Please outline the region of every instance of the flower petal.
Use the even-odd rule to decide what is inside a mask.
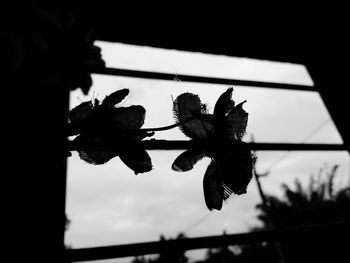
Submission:
[[[139,129],[144,123],[145,115],[146,111],[143,106],[137,105],[132,105],[134,106],[127,107],[123,107],[115,108],[111,109],[111,113],[112,127],[116,129]]]
[[[184,93],[179,95],[174,102],[173,107],[174,117],[176,118],[177,122],[181,123],[179,127],[184,134],[190,138],[200,140],[207,139],[209,135],[214,132],[214,127],[212,117],[212,115],[207,114],[205,105],[201,103],[199,96],[191,93]]]
[[[173,109],[175,117],[176,118],[180,121],[191,118],[197,115],[204,114],[206,113],[205,106],[205,105],[201,103],[199,96],[194,94],[190,93],[187,92],[180,95],[176,98],[173,105]]]
[[[68,117],[71,122],[76,122],[84,120],[92,113],[94,106],[91,100],[80,104],[71,110],[70,111]]]
[[[208,139],[210,135],[214,134],[214,126],[212,118],[212,115],[207,114],[205,115],[198,116],[198,119],[196,119],[184,123],[179,126],[180,130],[187,136],[193,139],[198,140],[204,140]]]
[[[80,150],[79,152],[78,150],[79,156],[80,158],[88,163],[92,164],[97,165],[103,164],[107,162],[118,155],[118,151],[116,150]],[[74,142],[81,145],[85,145],[91,143],[97,144],[99,142],[104,142],[105,140],[101,137],[85,135],[78,135],[74,140]]]
[[[223,191],[224,193],[223,187],[217,165],[216,161],[212,161],[208,167],[204,176],[203,182],[204,196],[206,204],[209,210],[216,209],[221,211],[223,199]]]
[[[104,164],[110,160],[118,155],[116,152],[107,150],[97,150],[85,151],[83,150],[78,152],[80,158],[88,163],[96,165]]]
[[[231,193],[239,194],[238,195],[246,193],[248,185],[252,178],[254,159],[248,146],[246,143],[236,140],[223,149],[223,153],[219,155],[220,161],[220,171],[222,175],[222,179],[224,187],[225,193],[224,199],[227,199]]]
[[[102,105],[106,106],[108,108],[112,108],[117,104],[121,102],[129,93],[129,90],[127,89],[121,89],[123,90],[118,90],[109,95],[103,100]]]
[[[143,148],[136,146],[135,146],[130,149],[120,154],[120,158],[124,163],[126,165],[131,169],[133,170],[135,174],[142,173],[144,173],[152,170],[152,164],[151,159],[147,152]]]
[[[220,96],[215,105],[214,110],[214,118],[219,120],[220,119],[221,119],[234,107],[235,103],[232,99],[232,95],[233,87],[229,88]]]
[[[245,134],[248,120],[248,114],[242,107],[242,105],[246,102],[244,101],[235,107],[227,114],[225,122],[226,122],[228,136],[230,140],[232,140],[236,139],[241,140],[244,135]]]
[[[187,150],[179,155],[175,160],[172,165],[172,169],[176,171],[182,172],[191,170],[197,162],[207,155],[205,149],[198,147],[194,147],[194,148]]]

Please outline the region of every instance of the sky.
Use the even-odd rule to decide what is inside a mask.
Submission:
[[[83,162],[75,152],[68,160],[67,199],[66,210],[71,223],[65,235],[65,243],[75,248],[103,246],[159,240],[159,236],[174,237],[181,231],[190,237],[220,235],[225,231],[229,233],[242,233],[257,225],[255,206],[260,200],[254,179],[249,183],[247,194],[230,198],[220,211],[209,212],[205,205],[202,186],[203,176],[210,160],[204,158],[190,172],[180,173],[171,170],[171,164],[182,151],[159,151],[148,151],[153,163],[153,170],[148,173],[136,175],[116,157],[106,164],[95,166]],[[181,74],[310,85],[314,84],[304,66],[286,63],[281,63],[173,50],[128,45],[117,43],[96,42],[102,49],[102,54],[107,67],[131,69]],[[248,142],[253,134],[256,142],[302,142],[321,124],[325,124],[305,142],[312,143],[342,143],[341,138],[330,118],[329,114],[317,92],[297,91],[234,86],[233,99],[237,102],[247,100],[243,107],[249,114],[247,133],[243,140]],[[211,113],[217,99],[229,86],[222,85],[189,83],[179,81],[163,81],[111,76],[93,75],[93,85],[88,95],[84,96],[80,90],[72,91],[70,98],[70,108],[94,97],[101,100],[107,95],[119,89],[128,88],[130,93],[121,106],[142,105],[146,110],[146,117],[144,127],[159,127],[175,123],[172,113],[172,99],[184,92],[198,94]],[[274,165],[269,176],[261,179],[262,187],[266,193],[281,195],[281,183],[291,184],[296,177],[306,183],[311,174],[316,174],[321,166],[340,164],[339,186],[349,172],[349,154],[344,152],[288,152],[267,152],[259,151],[257,155],[257,170],[262,173]],[[157,132],[153,138],[173,140],[185,140],[189,139],[177,128],[167,131]],[[126,258],[112,262],[129,262]]]

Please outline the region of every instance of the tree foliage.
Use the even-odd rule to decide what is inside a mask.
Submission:
[[[335,180],[337,176],[338,166],[336,165],[330,168],[323,167],[316,176],[311,176],[308,185],[303,186],[300,180],[296,179],[294,183],[294,188],[282,183],[283,194],[283,199],[272,195],[266,195],[267,203],[267,207],[261,204],[256,205],[260,213],[258,217],[263,222],[263,228],[268,228],[272,224],[276,227],[289,227],[313,224],[322,224],[350,220],[350,185],[346,185],[338,189],[335,188]]]
[[[336,185],[336,179],[339,178],[339,166],[336,165],[332,167],[325,167],[319,170],[318,174],[310,177],[308,184],[304,185],[300,181],[296,179],[293,186],[282,184],[283,197],[281,198],[270,194],[266,196],[267,202],[267,206],[260,203],[256,206],[259,212],[258,218],[262,221],[262,226],[253,228],[252,231],[267,230],[273,228],[291,228],[310,225],[328,224],[347,221],[350,222],[350,188],[349,181],[342,186]],[[324,236],[318,237],[309,236],[304,239],[295,238],[278,243],[266,242],[254,244],[238,245],[225,247],[213,248],[208,249],[204,260],[196,261],[196,263],[225,263],[230,262],[241,263],[239,262],[251,263],[255,262],[262,263],[282,263],[337,262],[346,262],[349,257],[347,241],[332,237]],[[177,253],[169,262],[183,262]],[[148,261],[144,259],[146,261],[132,261],[135,263],[166,262],[167,261]],[[163,255],[157,259],[167,259]],[[167,257],[172,256],[171,252]],[[139,257],[134,260],[140,260]]]

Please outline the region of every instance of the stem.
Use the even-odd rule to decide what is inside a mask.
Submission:
[[[181,125],[185,123],[193,120],[197,118],[196,116],[185,120],[181,122],[176,123],[171,125],[161,127],[151,128],[130,129],[119,129],[122,131],[146,131],[144,132],[151,131],[162,131],[169,130],[176,127]],[[69,136],[78,135],[80,132],[80,130],[76,128],[72,128],[70,125],[70,130],[67,130],[67,136]]]
[[[141,131],[160,131],[169,130],[178,126],[190,120],[186,120],[186,121],[181,122],[166,126],[155,128],[144,128],[138,129]]]
[[[162,131],[169,130],[176,127],[181,125],[185,123],[193,120],[197,118],[198,117],[194,117],[187,119],[181,122],[176,123],[171,125],[161,127],[153,128],[149,128],[133,129],[125,129],[123,130],[131,131],[135,130],[140,131]]]
[[[158,142],[159,141],[163,142],[165,140],[157,140],[154,139],[146,141],[141,141],[127,142],[127,145],[123,145],[123,143],[119,142],[113,142],[87,143],[84,145],[80,145],[73,141],[68,140],[67,143],[67,149],[68,151],[91,150],[102,150],[119,148],[124,147],[132,147],[133,144],[137,144],[142,145],[146,148],[152,149],[156,149],[159,147]],[[180,122],[166,126],[154,128],[132,129],[122,129],[120,130],[127,131],[142,131],[146,132],[151,131],[162,131],[171,129],[183,124],[184,123],[191,121],[197,118],[198,117],[193,117]]]

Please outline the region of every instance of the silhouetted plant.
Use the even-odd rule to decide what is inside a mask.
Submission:
[[[259,219],[267,226],[271,219],[275,221],[276,227],[298,226],[307,224],[326,223],[334,222],[342,220],[350,220],[350,186],[348,185],[340,189],[334,189],[334,182],[337,172],[338,166],[336,165],[329,170],[325,168],[320,170],[318,176],[311,176],[308,186],[303,187],[300,180],[296,179],[294,183],[294,189],[283,183],[282,188],[284,192],[283,198],[279,198],[271,195],[267,195],[267,200],[268,206],[266,207],[261,204],[257,206],[260,212]]]
[[[239,194],[246,193],[246,188],[252,177],[252,171],[254,159],[247,144],[241,140],[245,133],[248,119],[248,114],[242,107],[245,101],[236,105],[231,98],[233,89],[231,87],[221,95],[215,105],[213,114],[208,113],[206,105],[201,103],[199,96],[191,93],[185,93],[178,96],[174,102],[173,109],[175,117],[179,123],[187,119],[193,118],[193,120],[180,124],[179,127],[184,134],[199,143],[192,148],[184,152],[178,156],[172,165],[173,170],[182,172],[191,170],[196,163],[204,157],[210,157],[212,161],[209,165],[204,175],[203,184],[205,201],[208,209],[221,209],[223,201],[228,199],[232,193]]]
[[[227,200],[232,193],[239,194],[246,193],[246,188],[252,177],[252,171],[254,159],[247,144],[241,141],[247,126],[248,115],[242,108],[243,102],[237,105],[231,98],[233,89],[230,88],[220,96],[214,108],[214,114],[209,114],[197,95],[186,93],[179,95],[174,102],[173,109],[177,124],[156,128],[141,129],[145,118],[145,109],[139,105],[124,107],[117,106],[129,93],[128,89],[119,90],[106,97],[101,103],[96,99],[82,103],[70,111],[67,132],[68,136],[78,135],[73,141],[79,153],[80,158],[91,164],[103,164],[117,156],[136,174],[150,171],[152,167],[151,159],[144,148],[141,142],[145,137],[152,136],[157,131],[171,129],[179,126],[181,130],[195,142],[194,147],[179,155],[171,166],[174,171],[187,171],[193,168],[195,163],[205,156],[209,157],[213,160],[208,167],[203,180],[205,201],[208,208],[220,210],[224,200]]]
[[[339,189],[334,189],[334,180],[337,174],[338,166],[336,165],[329,169],[321,169],[317,177],[311,176],[308,186],[303,186],[299,180],[295,180],[294,188],[283,183],[282,187],[284,194],[283,198],[279,198],[271,195],[267,195],[267,206],[260,204],[256,206],[260,212],[258,218],[263,222],[263,226],[254,230],[269,229],[272,224],[277,228],[290,228],[307,225],[326,224],[341,222],[350,222],[350,185],[345,185]],[[345,259],[349,257],[347,253],[346,243],[340,239],[331,239],[327,236],[315,238],[311,236],[303,239],[299,239],[295,238],[281,242],[281,246],[287,262],[332,262],[339,258]]]
[[[7,51],[0,62],[0,66],[5,68],[5,72],[12,74],[22,72],[24,69],[39,77],[40,81],[44,83],[51,81],[58,83],[64,83],[66,87],[72,90],[80,88],[84,94],[87,94],[92,84],[91,72],[92,68],[100,68],[106,66],[101,56],[101,49],[94,44],[95,38],[95,33],[83,26],[73,11],[68,8],[55,8],[55,4],[51,6],[34,1],[29,1],[31,2],[21,8],[15,7],[14,16],[9,16],[9,21],[7,21],[9,28],[0,34],[2,47],[10,47],[2,49]],[[17,20],[30,21],[29,23],[23,23],[19,24]]]

